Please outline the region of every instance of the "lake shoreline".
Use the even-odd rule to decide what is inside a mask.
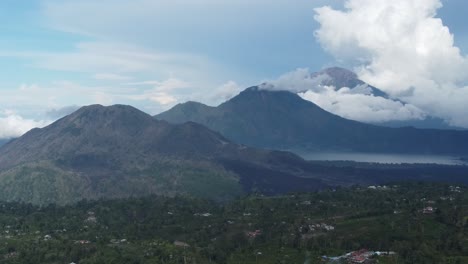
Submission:
[[[389,164],[425,164],[448,165],[460,166],[468,165],[468,159],[465,157],[460,157],[444,155],[411,154],[387,153],[372,153],[350,152],[300,152],[294,151],[296,154],[309,161],[345,161],[366,163]]]

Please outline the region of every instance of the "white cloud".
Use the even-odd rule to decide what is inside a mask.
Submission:
[[[132,77],[117,74],[107,73],[98,73],[93,76],[95,80],[96,79],[99,80],[116,81],[123,81],[132,79]]]
[[[373,85],[380,88],[392,96],[401,98],[434,116],[443,118],[453,125],[468,127],[465,104],[468,99],[468,60],[454,44],[454,37],[443,23],[441,19],[436,17],[436,11],[443,6],[439,0],[346,0],[345,5],[345,10],[341,11],[326,7],[317,8],[315,19],[320,23],[320,27],[316,32],[316,37],[323,47],[339,60],[356,65],[356,70],[360,78]]]
[[[151,113],[164,110],[182,100],[199,100],[209,104],[217,100],[206,94],[212,94],[218,83],[225,80],[225,69],[220,65],[203,56],[179,53],[163,53],[139,46],[100,41],[78,43],[75,51],[41,53],[27,52],[19,54],[15,53],[0,54],[0,56],[16,57],[20,56],[31,59],[33,67],[49,70],[77,73],[90,73],[93,80],[81,82],[57,81],[48,86],[32,84],[24,85],[23,94],[28,89],[30,94],[37,94],[37,97],[26,96],[27,100],[43,104],[39,99],[48,95],[48,105],[52,107],[60,107],[72,104],[86,105],[92,103],[97,103],[106,105],[118,103],[133,103],[143,109],[151,109]],[[107,81],[98,84],[106,83],[106,85],[96,85],[94,80]],[[159,104],[151,107],[147,101]],[[108,83],[112,83],[120,85],[111,87]],[[154,87],[150,89],[143,87],[149,85]],[[144,80],[155,78],[156,80]],[[66,100],[66,103],[59,103]],[[71,102],[69,98],[74,98]]]
[[[187,88],[191,86],[191,84],[185,81],[175,78],[169,78],[168,80],[162,81],[155,80],[126,83],[123,85],[130,85],[134,86],[145,85],[154,85],[156,90],[161,91],[167,91],[179,89],[183,88]]]
[[[148,100],[158,104],[165,107],[163,109],[174,105],[179,100],[177,95],[181,95],[179,90],[189,89],[193,86],[189,83],[175,78],[171,78],[164,81],[146,81],[131,83],[127,83],[126,85],[138,86],[139,85],[150,85],[154,87],[145,90],[139,93],[129,95],[126,97],[132,100],[141,101]]]
[[[312,91],[308,91],[298,94],[305,99],[314,102],[322,108],[330,112],[345,118],[365,122],[377,122],[375,123],[397,120],[406,120],[423,119],[425,116],[424,112],[412,105],[408,104],[404,104],[398,101],[389,100],[382,97],[377,97],[372,95],[359,93],[353,89],[346,88],[342,88],[336,91],[336,87],[324,87],[324,91],[319,93]]]
[[[211,99],[211,101],[212,101],[216,103],[221,103],[226,101],[230,99],[238,94],[242,91],[244,87],[241,87],[240,85],[233,81],[229,81],[216,88]]]
[[[293,92],[303,92],[307,90],[312,90],[318,92],[324,91],[325,90],[321,85],[322,82],[330,78],[327,74],[323,74],[316,77],[311,76],[309,69],[303,68],[299,68],[294,71],[284,74],[277,79],[273,82],[267,82],[261,85],[261,88],[271,90],[287,90]]]
[[[30,119],[26,119],[21,116],[10,110],[5,110],[0,113],[0,139],[5,139],[18,137],[22,135],[33,128],[47,126],[51,121],[38,121]]]
[[[293,3],[289,0],[277,0],[273,1],[261,0],[254,1],[244,0],[192,0],[188,1],[176,0],[171,1],[137,0],[128,1],[122,0],[42,0],[40,7],[42,22],[47,27],[78,36],[85,36],[94,42],[105,43],[104,54],[119,50],[120,46],[131,45],[146,48],[147,53],[155,53],[159,55],[170,55],[169,67],[160,63],[154,63],[153,73],[176,73],[177,77],[201,84],[210,84],[212,88],[225,81],[233,79],[244,82],[255,83],[265,75],[268,68],[256,70],[263,63],[282,63],[296,61],[299,56],[295,56],[296,44],[307,51],[307,46],[298,42],[286,44],[288,39],[304,38],[313,27],[303,22],[311,17],[312,8],[323,3],[337,2],[342,0],[298,0]],[[116,61],[116,67],[128,70],[144,66],[140,64],[132,64],[126,61]],[[86,57],[87,43],[79,46],[81,56],[72,56],[80,61]],[[51,60],[46,65],[55,69],[60,69],[61,64]],[[166,79],[168,75],[160,74],[149,78]],[[59,59],[67,62],[68,67],[72,66],[70,60]],[[92,56],[85,60],[91,62],[96,59]],[[107,61],[112,66],[112,60],[103,59],[98,61]],[[111,68],[105,72],[119,73]],[[205,83],[199,83],[200,78]]]
[[[70,105],[86,105],[98,103],[110,104],[114,100],[120,96],[139,92],[133,88],[121,87],[118,90],[111,86],[88,86],[69,81],[55,81],[41,85],[33,83],[32,84],[24,83],[13,89],[2,89],[2,95],[0,98],[0,105],[5,108],[11,109],[15,109],[19,116],[25,117],[27,119],[33,119],[38,120],[51,119],[55,116],[58,118],[61,114],[73,109]],[[104,97],[112,99],[106,101]]]
[[[94,74],[94,78],[103,79],[129,79],[122,73],[144,73],[157,74],[161,76],[170,76],[175,72],[188,75],[193,76],[203,70],[214,69],[218,67],[208,59],[202,56],[191,54],[161,52],[140,46],[121,43],[95,40],[97,41],[83,42],[77,43],[74,51],[62,52],[11,54],[13,55],[3,54],[5,56],[13,56],[17,55],[28,56],[34,61],[32,65],[44,69],[60,71],[81,72]]]
[[[164,106],[168,105],[172,105],[176,103],[177,101],[177,99],[173,96],[167,93],[163,92],[151,92],[153,93],[149,94],[148,99],[159,104]]]
[[[325,86],[321,84],[332,77],[324,74],[313,77],[308,69],[296,69],[298,70],[282,75],[276,80],[267,82],[259,87],[263,89],[274,90],[286,90],[297,93],[304,99],[312,102],[324,109],[337,115],[350,119],[365,122],[382,122],[396,120],[403,120],[422,119],[426,116],[423,111],[411,104],[405,104],[401,102],[372,95],[370,87],[366,85],[359,85],[355,87],[341,87]]]

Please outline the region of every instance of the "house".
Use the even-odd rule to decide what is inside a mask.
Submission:
[[[182,247],[185,248],[190,247],[190,245],[184,242],[180,241],[174,241],[174,245],[178,247]]]
[[[86,240],[78,240],[73,243],[78,244],[84,245],[85,244],[90,244],[90,241]]]
[[[354,256],[349,259],[351,263],[363,263],[367,260],[366,259],[364,256],[358,255],[359,256]]]
[[[262,234],[261,230],[256,230],[252,232],[247,232],[247,236],[250,238],[256,238],[258,236]]]
[[[322,223],[321,226],[324,230],[328,231],[332,231],[336,228],[333,226]]]
[[[118,244],[127,243],[127,239],[112,239],[111,238],[110,243],[114,244]]]
[[[322,260],[327,262],[330,263],[340,263],[363,264],[367,264],[376,263],[376,260],[372,258],[375,256],[385,256],[394,255],[397,253],[390,251],[375,251],[377,252],[367,250],[365,249],[361,249],[361,250],[350,252],[345,254],[345,255],[334,257],[322,256]]]
[[[328,231],[332,231],[336,228],[334,226],[323,223],[319,224],[312,224],[308,226],[309,231],[317,231],[321,230]]]
[[[423,213],[426,214],[431,214],[435,212],[435,208],[434,208],[430,206],[427,206],[429,207],[425,207],[423,210]]]
[[[374,253],[378,256],[386,256],[395,255],[396,253],[397,252],[389,251],[377,251]]]
[[[374,252],[373,251],[369,251],[365,249],[360,249],[362,250],[351,252],[348,256],[348,261],[351,263],[369,263],[371,262],[370,258],[374,255]]]
[[[85,222],[92,223],[97,223],[97,219],[95,215],[89,215],[87,218],[86,220],[85,218]]]

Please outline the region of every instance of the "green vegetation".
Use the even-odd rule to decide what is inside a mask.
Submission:
[[[64,204],[76,202],[90,194],[84,189],[87,185],[86,178],[80,176],[75,173],[67,172],[59,168],[52,163],[46,161],[42,161],[16,167],[0,174],[0,200],[7,201],[17,201],[42,205],[52,203],[57,203]]]
[[[468,188],[456,188],[441,184],[403,183],[386,187],[366,188],[358,187],[310,193],[268,197],[253,195],[224,204],[184,197],[153,197],[113,200],[83,201],[71,206],[53,206],[39,207],[17,203],[0,203],[0,263],[216,263],[256,263],[324,263],[322,256],[337,256],[363,248],[375,251],[396,251],[396,256],[379,256],[379,263],[468,263]]]
[[[91,178],[79,173],[65,170],[53,162],[45,161],[30,163],[16,167],[0,174],[0,201],[15,201],[40,205],[56,204],[63,205],[75,203],[83,199],[94,200],[102,198],[115,198],[138,197],[152,195],[172,196],[177,195],[188,195],[208,199],[231,200],[242,195],[242,188],[236,175],[208,163],[170,160],[155,163],[151,168],[143,171],[135,170],[117,173],[112,177]]]

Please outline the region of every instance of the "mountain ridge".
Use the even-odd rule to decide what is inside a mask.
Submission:
[[[326,185],[309,173],[289,169],[290,160],[294,160],[300,164],[306,162],[297,156],[281,152],[256,149],[234,143],[215,132],[199,124],[192,122],[176,125],[163,121],[159,121],[131,106],[118,105],[106,107],[98,105],[84,107],[44,128],[31,130],[23,136],[0,148],[0,200],[29,202],[38,204],[59,203],[63,204],[75,202],[83,199],[118,198],[156,194],[169,196],[180,195],[192,195],[221,200],[230,199],[253,189],[273,193],[290,190],[278,182],[271,181],[268,174],[256,176],[256,180],[252,182],[248,178],[258,171],[274,172],[276,176],[288,180],[290,188],[309,190],[322,188]],[[226,169],[225,164],[233,160],[239,161],[250,166],[247,170],[238,171]]]
[[[433,154],[466,154],[468,150],[468,131],[425,129],[418,129],[409,127],[397,128],[391,128],[363,123],[339,117],[322,109],[313,103],[303,99],[295,93],[284,91],[271,91],[254,86],[246,89],[236,96],[216,107],[211,107],[193,103],[177,105],[171,109],[155,116],[156,119],[176,123],[183,123],[189,121],[197,122],[220,133],[235,142],[262,148],[293,150],[319,151],[323,150],[342,151]]]
[[[258,149],[235,143],[221,134],[196,123],[171,124],[165,121],[159,121],[135,108],[123,105],[109,106],[92,105],[82,108],[44,128],[32,130],[0,148],[0,201],[13,201],[40,205],[55,204],[63,205],[77,202],[81,200],[110,199],[153,195],[168,196],[187,196],[224,201],[252,192],[270,195],[293,192],[318,190],[338,186],[364,185],[385,183],[403,179],[429,181],[466,182],[466,166],[425,166],[421,167],[407,166],[346,166],[306,161],[293,153],[274,150]],[[253,93],[274,111],[279,105],[270,104],[270,93],[252,89],[243,94],[252,99],[249,93]],[[254,113],[253,119],[244,124],[243,128],[255,128],[262,116]],[[228,107],[244,109],[246,114],[253,109],[233,100]],[[276,99],[282,99],[285,94],[293,105],[298,95],[276,92]],[[287,117],[287,110],[277,115],[273,114],[268,118]],[[314,110],[329,118],[328,113],[315,106]],[[282,129],[273,131],[275,137],[281,136]],[[301,102],[308,107],[308,102]]]

